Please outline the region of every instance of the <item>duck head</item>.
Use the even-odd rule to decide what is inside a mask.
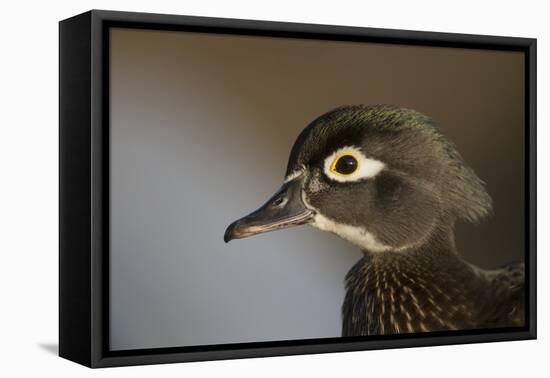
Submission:
[[[232,223],[225,232],[224,241],[228,241],[301,224],[309,224],[322,230],[334,233],[367,251],[376,252],[407,249],[422,243],[436,230],[452,226],[457,218],[475,222],[491,210],[491,200],[482,182],[463,160],[451,142],[447,140],[429,118],[413,110],[390,106],[361,106],[342,106],[316,119],[301,132],[292,148],[283,185],[261,208]]]

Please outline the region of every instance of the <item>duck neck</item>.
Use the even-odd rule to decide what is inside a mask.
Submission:
[[[475,273],[456,252],[452,227],[442,227],[424,243],[413,249],[402,251],[370,252],[364,250],[364,256],[350,271],[346,277],[347,292],[343,307],[344,335],[359,335],[420,332],[454,329],[458,326],[454,314],[471,312],[473,305],[465,302],[464,295],[469,290],[468,286],[474,279]]]

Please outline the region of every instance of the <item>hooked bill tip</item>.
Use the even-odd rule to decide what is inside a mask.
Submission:
[[[232,233],[233,225],[230,225],[225,231],[223,239],[225,243],[227,243],[232,240]]]

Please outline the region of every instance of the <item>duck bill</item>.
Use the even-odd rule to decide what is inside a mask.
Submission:
[[[263,233],[298,225],[309,223],[312,219],[314,214],[312,210],[308,209],[305,205],[302,198],[302,184],[301,180],[293,180],[283,185],[265,204],[255,211],[246,216],[235,221],[228,226],[224,235],[224,241],[229,242],[230,240],[244,238]]]

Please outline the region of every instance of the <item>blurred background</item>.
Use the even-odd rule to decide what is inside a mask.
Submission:
[[[315,117],[340,105],[385,103],[413,108],[432,117],[486,184],[494,202],[494,215],[477,225],[457,224],[457,246],[466,259],[487,269],[524,259],[523,187],[524,70],[522,53],[479,50],[373,44],[122,29],[111,30],[111,346],[113,350],[328,337],[340,336],[340,308],[344,293],[343,277],[361,255],[357,248],[334,236],[306,226],[223,244],[223,231],[230,222],[258,207],[281,185],[290,149],[299,132]]]

